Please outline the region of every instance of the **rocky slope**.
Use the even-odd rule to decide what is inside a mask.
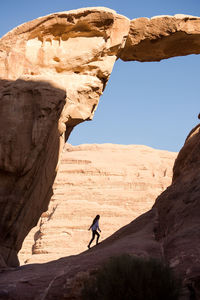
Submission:
[[[81,300],[80,293],[82,285],[82,280],[86,277],[91,275],[94,270],[111,256],[127,253],[138,256],[148,257],[148,256],[164,260],[169,263],[182,280],[183,287],[180,300],[199,299],[200,295],[199,278],[200,278],[199,257],[200,257],[199,248],[200,243],[199,236],[199,230],[200,222],[199,218],[200,180],[200,149],[199,145],[200,141],[200,124],[191,133],[187,139],[176,160],[174,168],[174,176],[172,184],[158,197],[153,208],[116,232],[97,246],[78,255],[66,257],[44,264],[29,264],[22,267],[10,269],[5,269],[0,272],[0,294],[3,299],[44,299],[48,300],[57,299],[77,299]]]
[[[22,249],[19,254],[21,265],[25,262],[31,263],[44,262],[48,261],[69,255],[77,254],[86,250],[91,233],[87,230],[92,220],[98,212],[101,216],[100,222],[102,231],[101,242],[123,226],[129,223],[134,219],[151,208],[159,194],[163,191],[171,184],[173,164],[177,154],[172,152],[157,150],[144,146],[131,145],[130,146],[109,144],[72,146],[66,143],[61,159],[60,166],[53,188],[54,194],[51,200],[48,211],[41,218],[37,227],[32,230],[25,240]]]

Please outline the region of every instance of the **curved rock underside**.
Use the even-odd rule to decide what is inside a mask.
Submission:
[[[59,154],[73,127],[83,121],[92,119],[100,97],[106,85],[116,59],[146,61],[157,61],[175,56],[200,53],[200,18],[181,15],[155,17],[151,19],[142,18],[130,20],[112,10],[104,8],[88,8],[72,11],[52,14],[21,25],[10,32],[0,40],[0,98],[1,102],[0,151],[0,201],[1,205],[0,234],[0,242],[1,266],[14,266],[18,264],[17,254],[25,237],[47,207],[52,194],[52,186],[56,173]],[[7,272],[0,279],[2,297],[16,299],[21,290],[26,299],[62,299],[77,290],[78,279],[72,281],[74,277],[79,278],[80,272],[93,267],[107,257],[125,251],[139,255],[152,255],[156,257],[163,257],[183,276],[185,285],[189,284],[197,294],[200,290],[198,280],[200,275],[199,260],[199,196],[200,138],[199,125],[189,136],[175,163],[173,184],[157,199],[155,206],[150,211],[117,232],[96,249],[76,257],[68,258],[48,265],[49,272],[45,275],[47,266],[29,266],[15,270],[15,274]],[[43,280],[37,281],[42,276]]]

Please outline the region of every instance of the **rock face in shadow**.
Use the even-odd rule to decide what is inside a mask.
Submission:
[[[53,195],[51,199],[48,211],[44,213],[38,223],[38,226],[34,228],[26,238],[19,254],[20,264],[29,263],[37,263],[46,262],[66,256],[77,254],[86,250],[92,233],[87,230],[97,213],[101,214],[100,227],[102,231],[100,241],[104,240],[122,227],[129,223],[134,219],[150,209],[154,203],[158,195],[162,192],[171,184],[172,176],[172,169],[177,153],[158,150],[146,146],[134,145],[128,145],[100,144],[73,146],[66,144],[62,153],[59,170],[53,188]]]
[[[199,261],[200,255],[200,251],[199,247],[200,243],[200,237],[198,229],[200,225],[199,212],[200,214],[200,124],[194,128],[189,135],[175,162],[173,173],[173,181],[171,186],[162,194],[158,198],[154,207],[157,211],[158,215],[158,225],[156,228],[156,239],[162,243],[165,258],[175,270],[182,274],[186,284],[194,291],[197,300],[200,296],[200,288],[199,284],[200,272]]]
[[[58,124],[62,110],[65,104],[65,99],[66,95],[64,91],[54,87],[46,82],[37,82],[31,81],[18,80],[5,82],[0,94],[1,104],[0,116],[1,120],[0,133],[0,139],[1,143],[0,152],[0,206],[2,215],[0,221],[0,253],[2,257],[2,264],[14,265],[18,264],[17,254],[25,237],[32,227],[36,225],[40,214],[47,209],[50,198],[52,194],[52,186],[56,173],[56,167],[60,150],[60,134],[58,128]]]
[[[51,196],[52,186],[57,169],[60,150],[74,126],[83,121],[91,119],[97,106],[99,98],[105,87],[114,63],[117,58],[125,60],[154,61],[179,55],[200,54],[200,18],[191,16],[159,17],[150,19],[142,18],[131,21],[109,9],[101,8],[89,8],[53,14],[24,24],[11,31],[0,40],[0,98],[1,102],[0,137],[0,197],[1,201],[0,212],[1,216],[0,237],[0,266],[17,266],[17,254],[26,235],[37,222],[42,212],[46,210]],[[131,254],[164,258],[180,274],[184,282],[197,297],[199,297],[199,201],[199,163],[200,159],[199,146],[199,125],[189,135],[175,163],[173,181],[171,186],[159,196],[153,208],[103,242],[98,248],[80,255],[39,266],[33,265],[0,273],[0,296],[5,299],[32,299],[72,299],[72,295],[78,298],[80,272],[88,272],[110,256],[119,254],[125,251]]]
[[[67,101],[62,116],[61,126],[63,131],[65,131],[66,139],[74,126],[83,121],[92,119],[95,110],[98,103],[99,97],[102,93],[105,87],[120,49],[124,46],[126,38],[128,34],[130,21],[126,17],[118,15],[113,10],[104,8],[86,8],[73,11],[57,13],[42,17],[24,24],[14,29],[0,40],[1,57],[0,55],[1,78],[14,80],[20,78],[25,80],[46,81],[51,81],[67,92]]]
[[[129,30],[129,20],[125,17],[118,15],[110,9],[94,8],[53,14],[24,24],[12,30],[0,40],[0,92],[1,106],[0,147],[1,207],[0,252],[2,256],[1,265],[6,265],[14,266],[18,264],[17,254],[25,237],[32,227],[36,225],[42,213],[47,210],[48,204],[52,194],[52,186],[56,173],[60,150],[75,125],[86,120],[92,119],[97,104],[111,72],[119,50],[123,45]]]
[[[199,261],[199,246],[200,242],[199,237],[199,196],[200,192],[199,179],[199,168],[200,154],[199,149],[200,136],[199,125],[189,136],[186,141],[176,160],[174,168],[174,176],[172,184],[157,199],[153,208],[116,232],[111,236],[97,246],[76,256],[70,256],[44,264],[32,264],[10,270],[6,270],[0,273],[0,290],[6,299],[17,299],[23,296],[27,299],[80,299],[80,293],[82,285],[82,280],[93,273],[93,271],[110,257],[126,253],[137,256],[157,258],[169,263],[170,265],[182,279],[183,285],[182,295],[180,299],[190,300],[193,294],[198,300],[200,294],[199,283],[200,274]],[[193,161],[189,153],[194,153],[195,160]]]

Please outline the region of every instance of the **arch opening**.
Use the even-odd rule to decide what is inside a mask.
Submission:
[[[198,84],[198,66],[200,62],[200,55],[190,55],[188,56],[172,58],[158,62],[127,62],[125,63],[120,60],[116,62],[108,83],[103,95],[101,96],[99,104],[92,122],[84,122],[75,127],[70,136],[68,142],[73,145],[88,143],[96,143],[133,144],[146,145],[154,148],[177,152],[181,149],[188,133],[198,122],[199,105]]]
[[[56,13],[22,25],[13,30],[1,39],[1,62],[2,78],[16,80],[20,77],[29,84],[31,80],[38,81],[51,82],[52,86],[60,89],[65,97],[65,104],[56,126],[57,130],[55,135],[62,145],[65,131],[67,136],[75,125],[84,121],[92,119],[97,104],[112,71],[116,58],[120,58],[126,61],[134,60],[143,61],[155,61],[179,55],[199,54],[199,18],[181,15],[156,17],[151,19],[143,18],[136,19],[131,21],[112,10],[104,8],[87,8],[71,12]],[[152,102],[146,101],[144,105],[138,109],[135,104],[132,110],[124,103],[126,97],[133,104],[132,97],[127,96],[122,93],[120,100],[122,104],[118,113],[115,110],[117,125],[113,126],[118,137],[123,123],[128,120],[128,128],[137,129],[139,122],[136,117],[132,118],[132,111],[138,116],[142,113],[143,117],[148,120],[148,126],[142,123],[139,127],[150,136],[149,132],[157,130],[150,128],[155,118],[150,121],[149,117],[154,111],[161,124],[165,124],[166,113],[159,114],[156,109],[160,106],[161,100],[165,103],[160,85],[153,83],[154,95],[158,95],[155,106]],[[127,82],[132,88],[132,93],[138,100],[142,96],[145,100],[149,100],[149,83],[141,87],[138,96],[131,80],[124,81],[121,80],[119,86]],[[33,114],[33,131],[31,125],[27,132],[31,131],[29,141],[31,145],[34,141],[35,132],[40,133],[40,126],[35,125],[35,115]],[[42,108],[43,112],[49,113],[48,105],[53,103],[46,98],[47,102]],[[148,79],[152,78],[152,72],[143,72],[139,82],[143,82],[144,75],[149,74]],[[136,85],[140,74],[136,72],[134,79]],[[39,154],[34,161],[35,165],[40,164]],[[52,187],[48,180],[44,180],[47,185],[47,189]],[[52,129],[50,129],[44,135],[50,137]],[[12,211],[19,206],[15,199],[12,204],[16,204]],[[57,160],[52,167],[57,171]],[[48,168],[50,159],[43,168]],[[32,202],[37,201],[37,192]],[[41,207],[43,203],[39,203],[38,215]],[[174,102],[170,112],[174,112]],[[163,178],[168,173],[164,169]],[[127,118],[122,121],[122,114]],[[168,128],[170,134],[174,129]],[[112,108],[110,116],[115,112]],[[36,191],[40,190],[32,184]],[[14,246],[10,240],[10,248]],[[166,119],[172,119],[170,114]],[[83,163],[89,163],[86,158]],[[125,129],[122,134],[125,138]],[[84,160],[75,160],[79,163]],[[153,171],[151,176],[156,177]],[[73,18],[67,18],[73,14]],[[135,68],[139,64],[135,62]],[[129,79],[133,77],[131,72]],[[157,124],[156,129],[161,128]],[[21,245],[18,243],[18,251]],[[168,136],[165,131],[164,137]],[[112,107],[117,108],[114,103]],[[102,174],[107,174],[104,170]],[[174,98],[170,95],[170,99]],[[120,176],[124,176],[119,172]]]

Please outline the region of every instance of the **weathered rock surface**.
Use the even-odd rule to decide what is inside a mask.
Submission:
[[[130,61],[135,60],[144,62],[145,61],[158,61],[176,56],[182,56],[190,54],[200,54],[200,18],[196,17],[178,14],[174,16],[159,16],[151,18],[152,19],[144,18],[134,19],[131,21],[129,34],[125,45],[120,54],[120,58],[125,61]]]
[[[194,53],[199,53],[199,37],[200,19],[196,17],[182,16],[169,17],[164,16],[151,19],[142,18],[131,21],[112,10],[104,8],[86,8],[73,11],[57,13],[42,17],[19,26],[8,33],[0,41],[0,76],[1,122],[0,141],[1,145],[0,154],[0,170],[1,184],[0,191],[2,216],[0,225],[0,250],[2,265],[7,264],[11,266],[18,264],[17,254],[25,237],[32,227],[36,225],[40,216],[47,208],[52,192],[52,186],[56,173],[60,150],[74,126],[83,121],[92,119],[93,115],[111,72],[115,60],[120,57],[125,60],[158,60],[176,55],[184,55]]]
[[[119,50],[123,45],[129,30],[129,20],[125,17],[118,15],[110,9],[93,8],[53,14],[24,24],[11,31],[0,40],[0,72],[1,76],[0,85],[1,112],[0,149],[1,205],[0,210],[2,214],[0,225],[0,253],[5,263],[11,266],[18,264],[17,254],[25,237],[32,227],[36,225],[42,212],[46,211],[52,194],[52,186],[56,173],[59,154],[64,142],[64,134],[66,140],[75,124],[91,119],[96,108],[99,98],[105,86],[111,72]]]
[[[109,9],[101,8],[90,8],[68,12],[56,13],[24,24],[11,31],[0,40],[0,97],[1,101],[0,138],[0,215],[0,266],[17,266],[17,254],[26,235],[37,222],[42,213],[46,210],[52,193],[52,187],[56,173],[60,150],[64,143],[64,132],[67,139],[74,126],[81,122],[91,119],[96,108],[99,98],[105,87],[114,63],[117,58],[125,60],[154,61],[179,55],[200,54],[200,18],[187,16],[161,17],[150,19],[138,19],[131,21]],[[163,258],[171,264],[184,280],[185,286],[190,285],[190,289],[197,299],[200,298],[199,237],[199,193],[199,165],[200,157],[199,148],[200,134],[198,125],[188,138],[176,161],[172,185],[160,196],[151,210],[117,232],[97,247],[80,255],[66,258],[43,265],[30,265],[17,269],[1,271],[0,276],[0,298],[5,299],[67,299],[78,298],[81,272],[88,272],[110,256],[126,252],[136,255]]]
[[[127,146],[110,144],[73,146],[66,144],[61,158],[60,167],[53,188],[53,195],[47,212],[43,214],[38,226],[32,230],[25,240],[22,249],[18,255],[22,265],[24,262],[33,263],[44,262],[66,256],[77,254],[86,250],[89,241],[91,237],[91,233],[87,230],[92,220],[98,212],[101,216],[100,222],[102,231],[101,236],[101,241],[105,239],[143,213],[151,209],[158,195],[163,191],[171,184],[173,164],[177,154],[172,152],[157,150],[145,146],[131,145]]]
[[[189,285],[191,290],[195,295],[198,300],[200,297],[200,287],[199,283],[200,273],[200,251],[199,247],[200,243],[200,236],[199,231],[200,221],[199,217],[200,209],[200,123],[191,132],[187,138],[184,146],[181,150],[175,162],[173,174],[173,181],[171,186],[162,194],[158,198],[154,207],[157,211],[158,217],[158,224],[155,231],[155,238],[162,243],[164,255],[165,259],[170,262],[170,265],[181,274],[184,279],[185,284]]]
[[[27,82],[18,80],[15,82],[7,82],[1,92],[1,106],[0,115],[1,119],[0,134],[0,206],[0,210],[2,214],[0,222],[0,252],[2,259],[9,265],[15,265],[18,263],[17,258],[17,253],[20,248],[24,238],[32,227],[37,223],[38,215],[47,209],[49,200],[52,194],[52,186],[56,173],[56,168],[58,157],[60,150],[60,134],[58,128],[58,123],[61,112],[65,103],[65,94],[62,90],[54,88],[47,82],[37,82],[31,81]]]
[[[175,176],[171,185],[158,198],[152,209],[115,233],[99,245],[78,255],[66,257],[46,264],[32,264],[10,270],[6,270],[0,273],[0,291],[5,299],[21,299],[20,297],[27,299],[80,299],[80,294],[82,279],[89,274],[111,256],[123,253],[127,253],[140,256],[149,256],[165,260],[172,266],[183,280],[183,293],[181,299],[189,300],[192,293],[198,300],[200,295],[199,282],[200,275],[199,260],[199,246],[200,242],[199,237],[199,211],[200,187],[199,182],[200,152],[199,148],[200,136],[199,125],[195,130],[191,132],[177,158],[175,163],[174,172]],[[190,155],[195,151],[195,161],[192,160]]]

